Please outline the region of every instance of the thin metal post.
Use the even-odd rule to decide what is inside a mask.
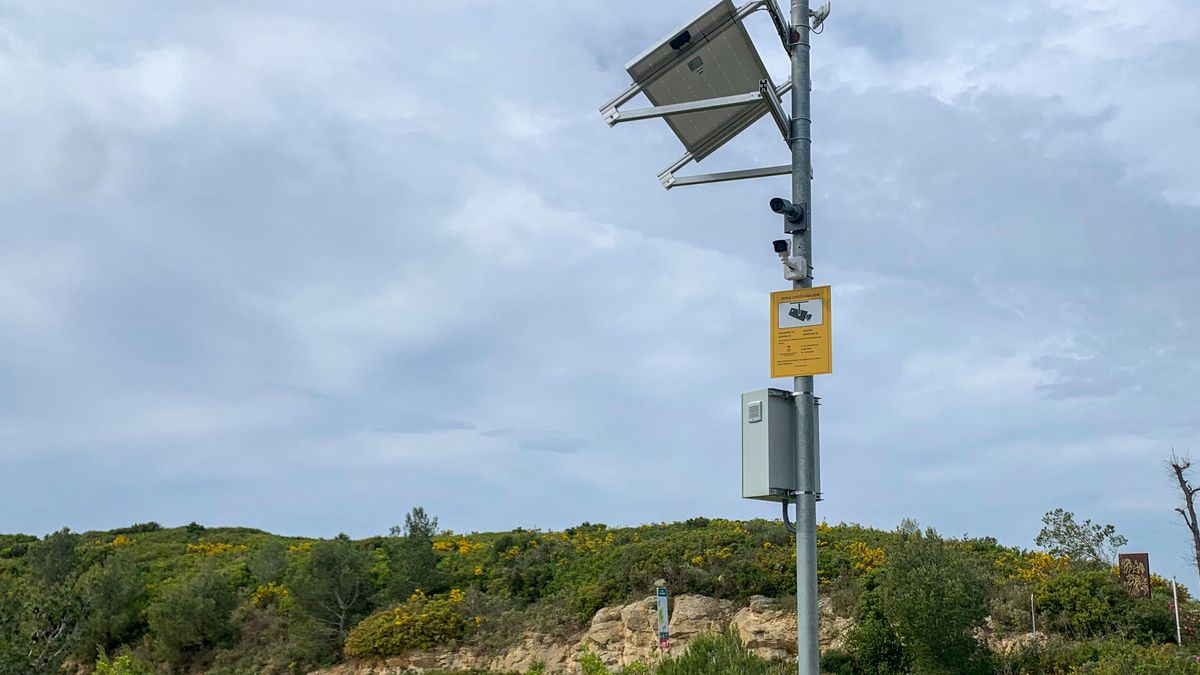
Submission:
[[[1031,622],[1033,642],[1036,644],[1037,639],[1036,616],[1036,611],[1034,594],[1030,593]]]
[[[796,521],[797,639],[797,663],[799,675],[820,675],[816,532],[816,495],[818,480],[816,474],[813,376],[805,376],[794,379],[797,432],[798,471]],[[789,141],[792,153],[792,202],[805,209],[806,227],[792,235],[792,254],[812,262],[811,243],[811,161],[809,0],[791,0],[791,31],[790,35],[792,79],[790,134]],[[808,288],[812,286],[811,278],[793,282],[793,288]]]
[[[1175,579],[1173,577],[1172,582],[1173,604],[1176,628],[1177,644],[1182,645],[1178,601],[1177,588]]]

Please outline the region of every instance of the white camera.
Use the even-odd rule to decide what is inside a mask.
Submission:
[[[802,257],[794,257],[789,255],[790,246],[786,240],[773,240],[773,250],[777,253],[784,268],[784,276],[786,280],[793,281],[801,281],[809,278],[809,268],[806,259]]]

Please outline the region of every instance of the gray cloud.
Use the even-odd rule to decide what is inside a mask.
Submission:
[[[135,521],[235,523],[303,534],[380,533],[420,503],[456,530],[669,520],[697,515],[775,516],[738,498],[737,393],[767,385],[765,294],[782,286],[767,244],[779,231],[764,202],[787,188],[783,178],[663,192],[653,176],[680,153],[667,130],[654,122],[607,129],[595,110],[626,83],[621,64],[700,8],[590,2],[511,5],[483,2],[359,6],[353,14],[315,3],[275,12],[217,3],[199,7],[33,7],[0,15],[0,129],[8,148],[0,158],[0,455],[3,531],[117,526]],[[1197,214],[1195,61],[1196,9],[1180,0],[1157,0],[1149,6],[1039,2],[838,8],[814,46],[816,273],[834,287],[835,375],[821,379],[825,517],[891,527],[903,517],[1030,547],[1041,513],[1059,505],[1116,525],[1172,572],[1187,540],[1169,526],[1171,494],[1157,462],[1171,450],[1198,449]],[[761,124],[704,163],[715,170],[782,162],[778,134]],[[784,68],[768,21],[757,15],[750,26],[781,80]]]

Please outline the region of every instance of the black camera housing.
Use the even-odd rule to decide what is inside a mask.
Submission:
[[[772,211],[785,217],[785,223],[784,232],[791,233],[807,229],[804,224],[806,214],[804,205],[798,205],[782,198],[777,197],[770,200],[769,205]]]

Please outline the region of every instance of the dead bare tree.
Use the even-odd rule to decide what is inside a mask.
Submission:
[[[1200,491],[1200,487],[1194,487],[1190,482],[1186,474],[1192,466],[1192,461],[1186,457],[1179,457],[1173,450],[1167,464],[1177,483],[1184,501],[1184,507],[1178,507],[1174,510],[1183,517],[1192,536],[1195,561],[1198,573],[1200,573],[1200,524],[1197,520],[1196,505],[1196,495]]]

